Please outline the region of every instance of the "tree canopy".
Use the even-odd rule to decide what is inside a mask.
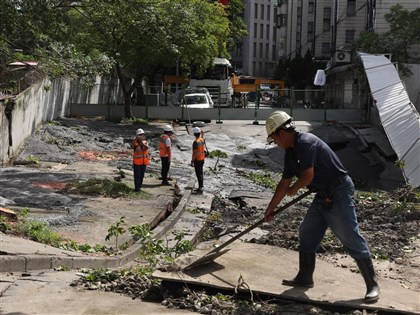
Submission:
[[[125,98],[126,116],[131,118],[130,98],[133,91],[143,79],[177,64],[187,69],[192,63],[203,69],[207,68],[215,57],[229,57],[227,46],[229,39],[243,36],[245,28],[240,19],[242,4],[240,0],[233,0],[230,5],[224,6],[217,1],[197,0],[83,0],[76,1],[64,0],[0,0],[2,5],[0,30],[1,40],[10,46],[19,47],[39,61],[48,75],[59,76],[91,78],[99,73],[110,72],[116,74],[120,80]]]
[[[409,11],[399,4],[391,7],[389,13],[385,14],[385,19],[391,29],[383,34],[367,32],[361,34],[351,45],[353,49],[359,49],[365,52],[375,54],[392,54],[392,59],[399,63],[403,63],[418,62],[418,57],[411,49],[411,45],[420,44],[420,7],[415,10]]]

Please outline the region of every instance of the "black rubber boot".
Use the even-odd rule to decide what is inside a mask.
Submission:
[[[376,277],[373,265],[371,258],[367,258],[367,259],[356,260],[357,264],[366,284],[367,292],[366,290],[365,301],[367,303],[372,303],[376,302],[379,298],[380,289],[378,284],[376,280]]]
[[[315,267],[315,253],[311,253],[299,252],[299,271],[297,275],[294,279],[288,280],[284,279],[282,283],[284,285],[290,286],[305,287],[312,288],[314,285],[313,278],[313,274]]]

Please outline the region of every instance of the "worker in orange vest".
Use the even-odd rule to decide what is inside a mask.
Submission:
[[[162,167],[161,170],[161,176],[162,180],[161,185],[171,185],[168,181],[168,176],[172,154],[171,145],[171,140],[170,136],[173,134],[173,130],[171,125],[165,125],[163,129],[164,133],[160,136],[159,143],[159,149]]]
[[[144,131],[143,129],[139,128],[136,132],[136,137],[131,144],[131,148],[134,150],[133,155],[134,184],[135,188],[134,189],[135,192],[139,192],[141,189],[147,165],[149,165],[150,161],[148,146]]]
[[[204,177],[203,173],[203,169],[205,158],[205,141],[203,135],[203,131],[198,127],[193,128],[193,133],[195,137],[195,141],[193,142],[192,149],[192,155],[191,166],[193,166],[195,170],[195,173],[197,177],[199,188],[194,192],[199,193],[203,193],[203,181]]]

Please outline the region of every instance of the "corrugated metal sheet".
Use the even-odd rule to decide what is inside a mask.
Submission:
[[[420,183],[420,116],[413,104],[410,100],[402,82],[395,67],[388,58],[383,55],[373,55],[362,53],[360,54],[369,83],[372,96],[376,101],[376,105],[379,112],[380,119],[390,143],[397,155],[399,160],[403,162],[403,173],[406,180],[411,187],[418,187]]]

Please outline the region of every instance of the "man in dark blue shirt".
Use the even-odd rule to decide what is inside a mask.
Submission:
[[[355,259],[366,284],[367,290],[365,297],[365,302],[376,302],[379,298],[379,287],[377,283],[370,252],[366,241],[360,233],[355,209],[354,192],[354,185],[346,170],[337,156],[327,144],[313,134],[299,132],[295,130],[294,122],[288,114],[282,111],[276,111],[270,115],[266,122],[266,129],[269,140],[285,150],[284,167],[283,175],[265,212],[265,222],[273,219],[275,209],[286,195],[293,196],[301,189],[307,187],[317,192],[299,228],[299,271],[296,277],[290,280],[283,280],[283,284],[290,286],[313,287],[313,274],[315,267],[315,254],[328,227],[333,231],[350,255]]]

